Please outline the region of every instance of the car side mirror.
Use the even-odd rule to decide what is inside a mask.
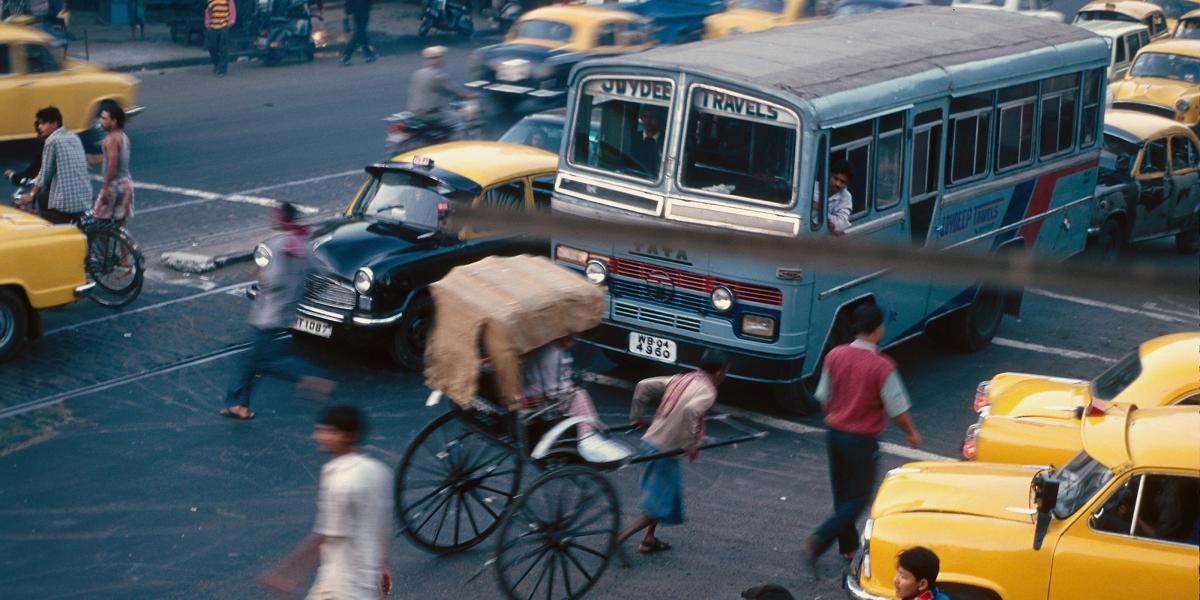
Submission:
[[[1041,471],[1034,476],[1032,483],[1032,490],[1036,505],[1035,536],[1033,542],[1033,550],[1040,550],[1050,522],[1053,509],[1056,505],[1060,481],[1047,471]]]
[[[1127,174],[1131,171],[1132,163],[1131,158],[1127,155],[1121,155],[1116,157],[1116,171],[1123,174]]]

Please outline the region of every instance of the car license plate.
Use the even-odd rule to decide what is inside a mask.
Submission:
[[[676,363],[677,359],[676,343],[674,341],[635,332],[630,332],[629,337],[629,352],[650,359],[670,364]]]
[[[309,334],[325,338],[330,338],[332,334],[332,325],[321,321],[304,317],[298,317],[294,325],[293,329]]]

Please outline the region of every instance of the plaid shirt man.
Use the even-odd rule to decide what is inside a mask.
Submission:
[[[46,179],[50,178],[48,208],[64,213],[81,213],[92,207],[92,189],[88,174],[85,154],[80,138],[63,127],[59,127],[46,138],[42,158],[42,167],[35,181],[35,185],[40,189],[45,189]]]

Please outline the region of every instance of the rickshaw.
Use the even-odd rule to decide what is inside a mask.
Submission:
[[[491,257],[455,269],[430,288],[436,312],[425,355],[427,386],[433,391],[425,404],[435,406],[448,396],[450,409],[429,423],[408,446],[395,475],[395,511],[402,533],[416,545],[437,554],[457,553],[477,545],[494,533],[499,535],[493,555],[479,572],[492,568],[506,599],[581,598],[596,584],[616,550],[621,513],[615,490],[604,474],[629,465],[678,453],[639,455],[615,436],[633,427],[606,427],[596,419],[569,416],[552,401],[529,402],[520,397],[520,357],[565,336],[592,328],[600,322],[606,303],[601,291],[578,274],[540,257]],[[583,456],[576,443],[575,426],[588,421],[612,435],[607,442],[623,450],[601,463]],[[745,429],[720,415],[709,418],[723,421],[741,435],[707,443],[705,449],[753,440],[766,434]],[[522,477],[532,471],[538,476],[522,490]]]

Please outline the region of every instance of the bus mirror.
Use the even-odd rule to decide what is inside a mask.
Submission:
[[[1051,519],[1052,512],[1056,504],[1059,487],[1059,481],[1047,471],[1040,471],[1033,479],[1032,486],[1033,494],[1037,508],[1035,526],[1035,536],[1033,542],[1033,550],[1040,550]]]

